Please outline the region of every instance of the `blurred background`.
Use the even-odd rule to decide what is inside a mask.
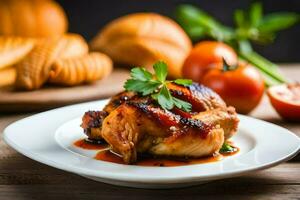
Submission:
[[[0,53],[0,111],[27,111],[47,109],[64,105],[109,97],[123,90],[123,84],[129,76],[129,70],[120,66],[141,66],[150,67],[159,60],[165,61],[168,66],[169,78],[187,78],[216,90],[210,82],[225,80],[221,77],[215,78],[208,73],[213,67],[227,69],[224,60],[237,70],[228,70],[228,73],[235,73],[238,79],[229,79],[240,87],[236,91],[253,91],[248,86],[255,88],[256,93],[245,92],[246,96],[239,97],[237,102],[249,106],[249,99],[255,99],[253,106],[246,111],[238,109],[236,105],[228,100],[227,104],[235,106],[239,112],[248,113],[258,105],[265,90],[264,86],[268,87],[294,82],[299,82],[300,58],[300,0],[225,0],[101,0],[0,0],[0,50],[6,50]],[[299,99],[300,84],[295,85],[295,92],[295,99]],[[259,78],[241,72],[250,68]],[[157,13],[174,19],[178,25],[168,19],[151,13]],[[247,87],[240,84],[240,78],[245,75],[244,79]],[[123,18],[116,23],[110,23],[116,18]],[[104,31],[100,31],[106,24],[108,28]],[[226,100],[220,93],[226,91],[226,87],[218,93]],[[195,45],[191,46],[190,39],[194,41]],[[128,37],[128,31],[132,32],[132,36]],[[124,17],[128,14],[137,14],[128,17]],[[49,62],[40,61],[49,58]],[[262,86],[256,91],[257,85]],[[244,66],[244,61],[250,64]],[[290,84],[287,90],[292,90]]]
[[[104,1],[94,0],[76,1],[57,0],[64,8],[68,16],[70,25],[69,27],[69,31],[82,34],[87,40],[91,39],[105,24],[111,20],[128,13],[137,12],[157,12],[174,18],[174,10],[177,5],[185,3],[190,3],[198,6],[214,16],[219,20],[227,25],[233,25],[233,11],[240,8],[243,9],[247,9],[252,1],[248,0],[239,1],[235,0],[227,0],[226,2],[222,0],[200,0],[164,0],[160,1],[146,0],[131,0],[127,1],[123,0],[108,0]],[[266,46],[254,46],[255,49],[264,56],[275,62],[300,62],[300,25],[296,25],[286,30],[280,32],[274,43]],[[265,0],[262,1],[265,13],[283,11],[300,12],[300,0]]]

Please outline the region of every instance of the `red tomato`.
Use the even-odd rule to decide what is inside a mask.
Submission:
[[[213,41],[203,41],[196,44],[189,55],[186,59],[183,66],[182,72],[184,77],[187,78],[192,79],[193,81],[201,83],[202,79],[206,72],[213,68],[221,65],[223,59],[224,58],[226,62],[230,65],[237,65],[237,55],[233,49],[228,45],[221,42]],[[220,65],[214,65],[219,63]]]
[[[263,79],[258,71],[253,67],[249,65],[240,63],[236,69],[227,71],[216,69],[211,70],[204,76],[203,80],[203,84],[209,87],[221,96],[228,106],[229,105],[234,106],[239,113],[247,114],[257,106],[261,99],[263,95],[264,91],[264,83]]]
[[[289,120],[290,121],[300,121],[300,85],[299,83],[297,84],[286,84],[275,86],[272,87],[268,89],[267,93],[269,97],[270,101],[272,105],[278,113],[281,116],[285,119]]]

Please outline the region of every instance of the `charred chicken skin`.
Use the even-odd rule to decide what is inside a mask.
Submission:
[[[236,133],[239,120],[233,107],[227,107],[223,100],[215,93],[211,90],[199,84],[193,84],[186,87],[173,84],[169,84],[168,87],[173,95],[192,104],[192,112],[185,112],[175,108],[170,111],[163,109],[158,105],[150,97],[142,97],[132,92],[123,92],[113,97],[102,111],[89,111],[85,113],[82,119],[82,127],[86,135],[91,139],[97,140],[102,139],[109,143],[113,151],[121,155],[125,163],[131,164],[137,161],[137,157],[139,153],[146,153],[159,156],[199,157],[212,155],[220,150],[224,141],[228,139]]]

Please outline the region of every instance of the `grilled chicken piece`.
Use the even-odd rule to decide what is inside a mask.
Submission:
[[[108,113],[105,111],[87,111],[82,118],[82,123],[81,127],[84,129],[84,133],[91,139],[96,140],[101,140],[102,138],[101,133],[102,127],[102,123],[104,119],[104,118],[108,116]]]
[[[236,115],[235,109],[233,107],[230,107],[226,108],[219,108],[202,112],[199,113],[191,117],[194,119],[196,119],[200,120],[205,123],[212,124],[216,126],[218,125],[223,128],[225,140],[229,139],[231,137],[237,132],[238,124],[239,121]]]
[[[106,117],[115,109],[123,103],[129,100],[136,95],[132,92],[122,92],[112,97],[109,103],[104,107],[103,111],[87,111],[82,118],[82,122],[81,126],[84,130],[84,132],[88,137],[91,140],[102,140],[101,132],[102,128],[102,123],[105,117]]]
[[[124,162],[129,163],[135,162],[137,158],[137,153],[147,152],[151,154],[157,155],[180,156],[199,157],[207,155],[211,155],[220,149],[224,141],[224,134],[222,128],[203,123],[199,120],[183,118],[171,112],[166,111],[158,107],[156,107],[142,103],[133,103],[132,102],[123,104],[110,113],[110,115],[103,120],[102,131],[102,136],[112,147],[114,151],[123,156]]]
[[[206,87],[196,84],[186,87],[170,84],[168,86],[173,95],[192,104],[192,113],[187,113],[176,108],[171,111],[167,111],[156,105],[150,97],[141,97],[131,92],[124,92],[119,94],[112,98],[105,108],[101,111],[96,112],[90,111],[84,114],[82,126],[85,132],[90,139],[103,139],[110,144],[113,150],[122,156],[125,163],[134,163],[137,159],[138,153],[149,153],[154,155],[175,156],[198,157],[211,155],[219,151],[224,141],[236,133],[238,121],[234,108],[226,106],[223,100],[215,93]]]
[[[185,87],[173,84],[169,84],[169,88],[172,92],[172,94],[181,99],[190,102],[192,105],[193,111],[191,112],[196,112],[195,118],[197,119],[197,115],[201,116],[207,122],[213,119],[216,121],[218,120],[223,121],[222,126],[226,139],[230,138],[237,130],[238,118],[237,120],[235,109],[232,107],[227,107],[224,101],[214,92],[208,88],[204,86],[198,84],[194,84],[187,88]],[[83,125],[84,131],[90,139],[101,139],[101,131],[96,130],[102,127],[97,117],[91,117],[91,113],[96,113],[102,111],[89,111],[84,115],[83,120]],[[102,118],[107,116],[111,112],[119,106],[125,102],[138,98],[135,93],[131,92],[122,92],[112,97],[110,101],[103,110],[105,112],[104,117],[101,113]],[[177,109],[172,110],[178,114],[184,114],[192,116],[192,114],[182,112]],[[203,111],[212,111],[210,112],[201,112]],[[86,121],[91,119],[91,122]]]

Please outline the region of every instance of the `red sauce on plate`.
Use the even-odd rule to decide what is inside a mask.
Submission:
[[[119,156],[115,154],[109,150],[106,150],[98,152],[94,158],[97,160],[100,160],[110,162],[121,164],[126,164],[123,161],[122,157]]]
[[[108,144],[102,141],[92,141],[85,139],[81,139],[79,140],[74,142],[74,146],[84,149],[89,150],[100,150],[108,148],[109,146]]]
[[[161,167],[182,166],[196,164],[200,164],[214,162],[222,160],[225,157],[234,155],[239,152],[239,148],[235,147],[233,148],[236,149],[232,152],[220,154],[222,153],[220,153],[212,156],[199,158],[189,158],[167,157],[154,157],[149,155],[145,156],[139,156],[138,155],[139,159],[134,165],[141,166],[156,166]],[[97,144],[89,142],[88,142],[84,139],[75,142],[74,145],[80,148],[94,150],[102,150],[97,153],[94,158],[97,160],[105,161],[115,163],[121,164],[125,164],[123,161],[122,157],[118,155],[107,149],[108,145],[105,143],[101,143]],[[230,144],[233,146],[231,142]]]

